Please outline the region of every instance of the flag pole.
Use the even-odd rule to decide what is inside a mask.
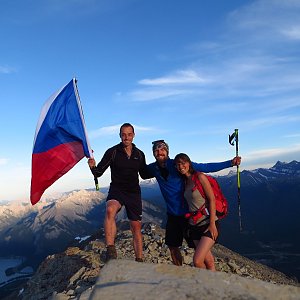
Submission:
[[[78,89],[77,84],[77,80],[78,82],[77,78],[74,77],[74,83],[76,90],[77,97],[79,106],[80,106],[80,112],[83,118],[83,111],[81,103]],[[98,179],[95,175],[94,177],[95,187],[97,191],[99,190],[99,186]],[[90,146],[89,149],[90,158],[94,158],[93,154],[93,150],[90,149]],[[86,135],[87,137],[87,134]]]
[[[238,206],[239,224],[240,233],[242,230],[242,220],[241,216],[240,193],[240,172],[239,165],[237,165],[237,186]],[[235,139],[236,153],[236,157],[238,157],[239,153],[238,145],[239,141],[238,136],[238,129],[235,129],[234,133],[231,135],[229,135],[229,143],[232,145],[234,145],[234,141]]]

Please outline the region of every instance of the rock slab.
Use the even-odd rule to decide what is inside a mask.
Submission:
[[[200,269],[162,264],[139,263],[131,260],[110,260],[104,267],[95,285],[90,298],[92,300],[104,299],[125,300],[141,299],[145,300],[156,299],[164,300],[187,299],[203,299],[201,300],[229,299],[252,300],[257,299],[300,300],[300,287],[280,285],[249,278],[244,278],[238,275],[221,272],[213,272]]]

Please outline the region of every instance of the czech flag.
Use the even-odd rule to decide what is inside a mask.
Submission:
[[[92,153],[86,132],[83,115],[75,79],[72,79],[69,83],[49,98],[43,106],[37,126],[34,141],[32,159],[31,193],[30,197],[32,205],[36,204],[40,199],[45,190],[72,168],[86,155],[87,158],[92,157]]]

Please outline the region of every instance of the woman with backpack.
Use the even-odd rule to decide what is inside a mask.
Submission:
[[[194,240],[195,246],[195,251],[193,261],[195,267],[207,269],[214,271],[216,270],[213,256],[211,250],[218,236],[218,218],[216,214],[216,201],[214,193],[210,183],[204,173],[193,171],[192,164],[190,158],[185,153],[180,153],[174,158],[178,172],[185,178],[185,187],[184,196],[188,204],[190,213],[185,216],[189,219],[189,224],[188,235]],[[202,189],[203,197],[199,190]]]

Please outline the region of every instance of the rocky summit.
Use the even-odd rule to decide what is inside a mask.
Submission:
[[[213,251],[216,262],[216,267],[219,272],[212,272],[194,268],[192,262],[193,250],[183,244],[182,251],[184,258],[184,267],[173,267],[168,249],[164,241],[164,230],[152,224],[145,224],[143,228],[144,254],[145,263],[134,263],[134,256],[131,230],[119,228],[116,241],[118,259],[105,264],[105,246],[103,230],[99,230],[95,235],[75,242],[63,252],[48,256],[40,265],[34,276],[21,289],[5,299],[28,299],[32,300],[45,299],[61,300],[66,299],[98,299],[99,287],[112,285],[106,282],[103,286],[103,278],[108,277],[109,282],[114,281],[115,287],[127,285],[126,293],[130,293],[126,299],[141,299],[134,294],[139,285],[135,284],[130,291],[130,280],[123,280],[131,271],[134,266],[141,269],[137,274],[142,270],[146,273],[152,269],[152,278],[149,277],[149,283],[156,276],[153,272],[156,272],[153,266],[166,266],[160,271],[164,274],[160,280],[167,282],[174,279],[165,276],[177,273],[177,281],[186,280],[187,274],[199,283],[194,285],[201,287],[200,279],[211,273],[220,275],[209,275],[214,277],[214,289],[218,291],[218,280],[222,281],[223,290],[225,285],[230,286],[237,285],[249,286],[242,294],[234,294],[226,293],[226,299],[268,299],[271,294],[266,293],[272,289],[278,291],[274,294],[283,295],[280,299],[300,299],[300,287],[296,281],[277,271],[243,257],[219,244],[214,246]],[[181,293],[175,293],[165,294],[164,299],[196,299],[197,292],[188,293],[190,287],[181,284],[179,289],[186,289],[184,298]],[[247,289],[251,290],[252,285],[258,292],[254,295],[245,296]],[[105,299],[122,299],[113,294],[105,294]],[[148,294],[145,299],[153,299],[159,297],[159,291],[157,289],[155,298]],[[172,285],[163,284],[162,288],[172,288]],[[211,297],[200,299],[213,299],[211,292],[206,291]],[[120,275],[110,279],[111,273]],[[148,279],[145,277],[141,286],[145,285]],[[247,281],[239,284],[240,277]],[[198,275],[191,275],[198,271],[200,277],[196,280]],[[257,280],[262,287],[255,287]],[[116,273],[115,269],[122,273]],[[237,295],[245,295],[241,298]],[[119,280],[120,284],[115,283]]]
[[[140,299],[147,300],[158,299],[162,300],[185,299],[199,299],[206,300],[225,299],[223,300],[234,299],[250,300],[257,299],[295,300],[299,298],[299,287],[275,285],[267,282],[253,279],[249,279],[233,274],[228,274],[224,272],[212,272],[198,268],[178,267],[165,264],[143,264],[137,263],[131,260],[110,260],[103,269],[89,299],[94,300],[104,299],[125,300]]]

